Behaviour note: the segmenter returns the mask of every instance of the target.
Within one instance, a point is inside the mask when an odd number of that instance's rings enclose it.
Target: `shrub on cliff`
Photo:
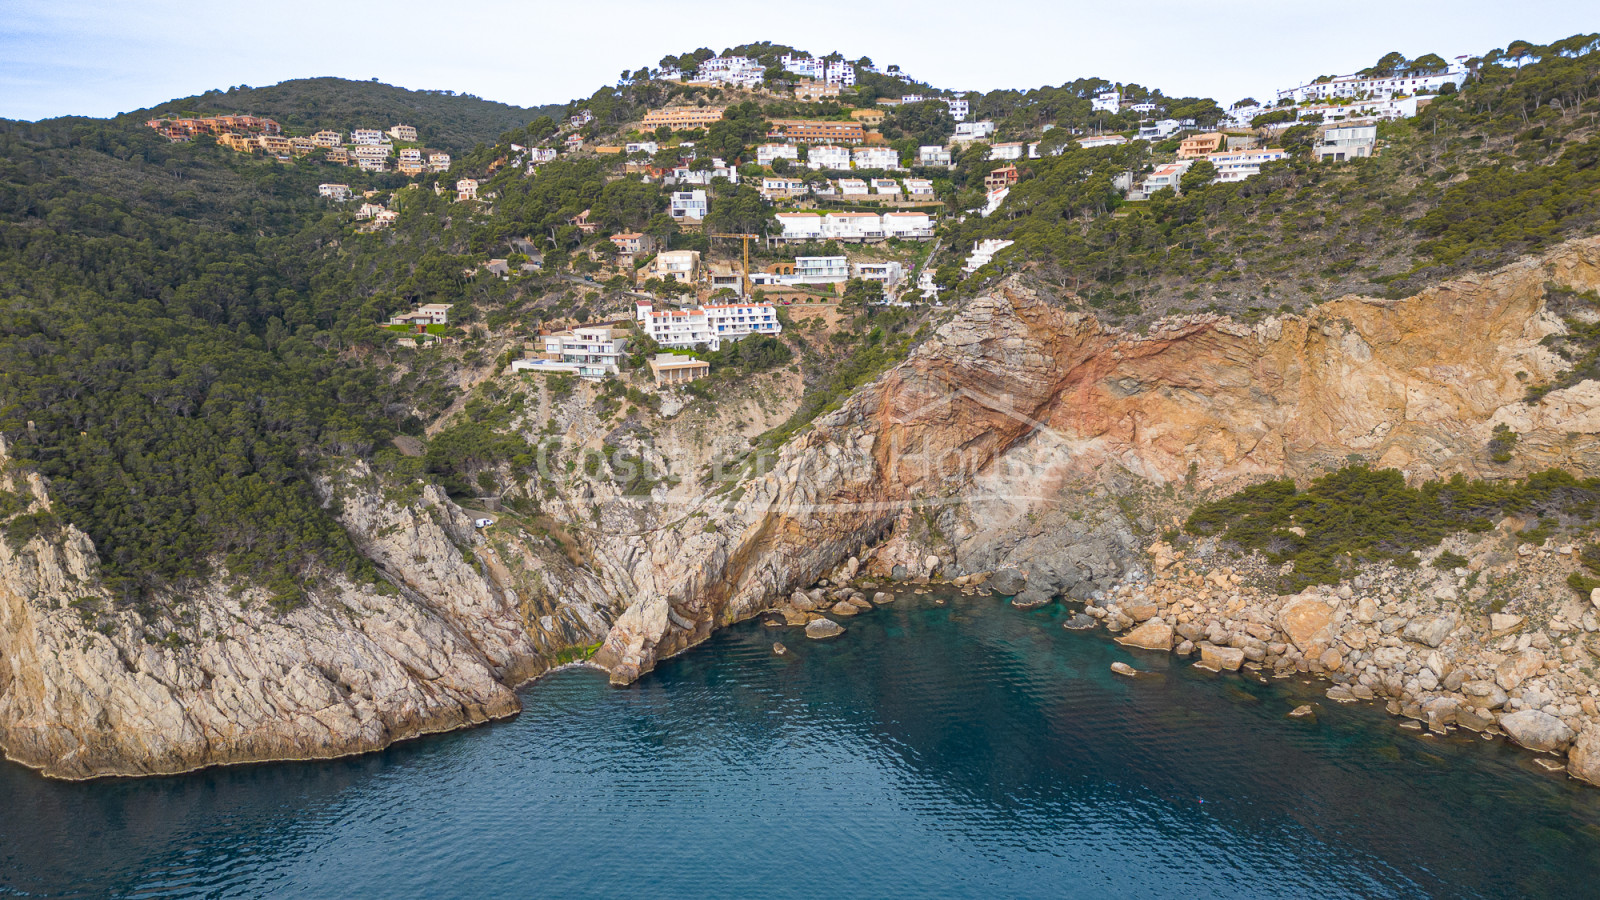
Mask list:
[[[1282,578],[1285,590],[1297,590],[1311,584],[1334,583],[1352,574],[1359,565],[1386,561],[1406,567],[1418,564],[1413,552],[1428,549],[1452,533],[1488,531],[1495,519],[1511,513],[1534,514],[1552,521],[1584,524],[1594,520],[1600,493],[1600,479],[1579,480],[1564,471],[1552,470],[1514,481],[1470,481],[1460,476],[1410,487],[1398,471],[1355,465],[1324,475],[1300,490],[1288,479],[1263,482],[1196,508],[1184,526],[1191,535],[1217,536],[1224,544],[1238,551],[1261,551],[1272,565],[1294,564]]]

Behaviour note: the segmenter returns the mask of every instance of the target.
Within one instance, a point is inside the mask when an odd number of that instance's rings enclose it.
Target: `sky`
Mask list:
[[[0,118],[33,120],[64,115],[109,116],[208,90],[325,75],[378,80],[413,89],[447,89],[523,106],[567,102],[614,82],[622,70],[656,65],[661,56],[762,40],[892,64],[939,88],[968,90],[1023,89],[1094,76],[1161,89],[1170,96],[1211,96],[1225,105],[1325,74],[1344,74],[1369,65],[1385,53],[1475,55],[1522,38],[1539,44],[1600,28],[1595,0],[1459,0],[1403,3],[1351,0],[1334,6],[1282,0],[1147,0],[1134,4],[1064,0],[986,4],[932,0],[671,3],[654,0],[447,3],[388,0],[374,4],[297,0],[256,3],[179,0],[0,0]]]

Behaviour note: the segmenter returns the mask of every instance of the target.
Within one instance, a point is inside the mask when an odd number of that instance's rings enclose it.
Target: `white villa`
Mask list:
[[[897,170],[902,169],[898,152],[892,148],[886,147],[861,147],[853,150],[853,158],[856,168],[867,169]]]
[[[793,161],[798,161],[798,147],[791,144],[765,144],[758,147],[756,153],[757,164],[764,166],[769,166],[777,159],[787,159]]]
[[[847,170],[851,168],[851,152],[849,148],[835,145],[817,145],[810,148],[808,152],[808,164],[811,169],[816,170],[824,169]]]
[[[436,303],[422,305],[410,312],[392,317],[387,324],[394,325],[441,325],[448,324],[448,312],[451,304]]]
[[[1005,248],[1011,246],[1014,242],[1009,240],[987,239],[981,242],[975,243],[973,252],[967,259],[962,271],[969,274],[993,261],[994,255]]]
[[[626,334],[607,326],[582,326],[568,330],[540,336],[542,351],[539,356],[531,355],[512,362],[512,370],[546,373],[574,374],[589,380],[596,380],[619,373],[619,360],[626,353],[627,341]]]

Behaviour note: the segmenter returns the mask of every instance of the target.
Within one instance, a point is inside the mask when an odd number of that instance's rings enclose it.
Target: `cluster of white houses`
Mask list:
[[[658,309],[650,300],[639,300],[636,306],[636,318],[642,331],[663,347],[686,349],[700,347],[716,352],[724,342],[736,341],[753,334],[778,335],[782,330],[775,307],[771,303],[750,301],[730,304],[709,304],[683,309]]]
[[[805,243],[831,240],[850,243],[873,242],[890,239],[915,240],[930,240],[933,236],[934,224],[928,212],[900,211],[880,214],[865,212],[833,212],[823,213],[795,211],[778,213],[776,218],[783,231],[771,240],[780,243]]]
[[[798,198],[811,194],[823,197],[875,196],[879,199],[899,200],[903,198],[914,202],[932,202],[935,198],[933,180],[921,178],[903,178],[839,179],[835,181],[810,182],[787,176],[765,176],[761,179],[760,196],[769,201]]]

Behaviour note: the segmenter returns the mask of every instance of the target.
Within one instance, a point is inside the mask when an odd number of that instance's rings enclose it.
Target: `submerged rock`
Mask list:
[[[1288,716],[1292,718],[1315,718],[1315,710],[1310,704],[1302,704],[1289,712]]]
[[[819,639],[834,637],[843,634],[846,629],[841,625],[827,618],[817,618],[806,625],[805,633],[808,638]]]
[[[1062,624],[1064,628],[1070,630],[1086,630],[1093,629],[1096,625],[1096,620],[1081,612],[1079,612],[1070,617],[1067,621]]]
[[[782,642],[775,642],[773,645],[773,652],[777,655],[783,655],[787,653],[787,648]]]

